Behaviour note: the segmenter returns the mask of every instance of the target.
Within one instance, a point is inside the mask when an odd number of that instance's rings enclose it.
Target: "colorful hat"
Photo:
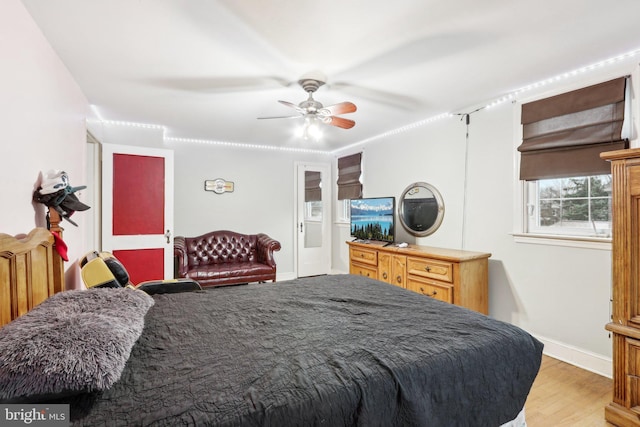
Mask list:
[[[80,201],[74,193],[87,187],[85,186],[71,187],[68,175],[65,171],[51,170],[46,173],[41,186],[35,191],[33,196],[34,200],[53,208],[65,219],[74,225],[78,225],[69,218],[76,211],[83,211],[91,208]]]

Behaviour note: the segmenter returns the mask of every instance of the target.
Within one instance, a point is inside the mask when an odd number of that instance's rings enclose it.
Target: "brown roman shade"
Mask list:
[[[522,105],[523,143],[517,148],[521,152],[520,173],[520,180],[533,180],[563,177],[584,176],[610,173],[610,164],[599,157],[600,152],[627,148],[629,142],[621,137],[622,132],[625,108],[626,76],[613,80]]]
[[[305,171],[305,202],[321,201],[322,197],[321,192],[321,172],[317,171]]]
[[[337,182],[338,190],[338,200],[351,199],[358,199],[362,198],[362,185],[360,182],[362,153],[357,153],[352,155],[343,157],[338,159],[338,178]]]

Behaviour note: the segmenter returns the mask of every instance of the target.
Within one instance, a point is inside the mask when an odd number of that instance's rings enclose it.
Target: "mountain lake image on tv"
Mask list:
[[[377,198],[355,199],[350,200],[350,218],[351,236],[357,239],[390,242],[394,242],[395,220],[394,214],[395,208],[395,197],[381,197]]]

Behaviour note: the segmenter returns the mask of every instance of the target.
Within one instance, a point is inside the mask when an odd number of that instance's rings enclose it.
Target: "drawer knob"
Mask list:
[[[402,278],[399,274],[397,277],[397,281],[398,283],[402,283]]]
[[[386,272],[383,272],[383,278],[386,279],[387,279],[388,276]]]

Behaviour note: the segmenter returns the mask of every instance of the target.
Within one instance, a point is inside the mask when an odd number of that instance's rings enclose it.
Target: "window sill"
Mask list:
[[[611,250],[611,238],[595,238],[589,237],[567,236],[517,233],[512,233],[515,242],[520,243],[535,244],[557,246],[574,247],[578,248],[604,250]]]

